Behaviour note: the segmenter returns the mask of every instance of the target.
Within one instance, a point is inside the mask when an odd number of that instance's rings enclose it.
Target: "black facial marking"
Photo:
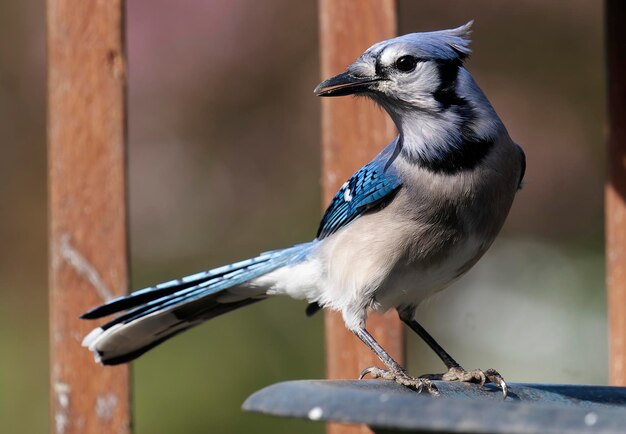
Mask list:
[[[405,55],[400,57],[391,65],[385,66],[381,63],[380,54],[376,59],[375,66],[375,70],[376,76],[383,78],[387,78],[392,71],[397,71],[401,73],[409,73],[415,70],[417,64],[421,62],[425,62],[427,59],[417,57],[410,55]]]
[[[460,63],[453,64],[440,62],[438,66],[442,82],[438,91],[440,96],[445,96],[442,100],[450,103],[445,107],[456,114],[460,120],[459,129],[461,137],[456,146],[449,146],[446,151],[436,156],[420,156],[415,162],[421,166],[435,173],[454,174],[464,171],[473,170],[487,155],[494,145],[494,139],[478,137],[475,131],[476,114],[471,103],[463,98],[458,96],[455,91],[456,77]]]
[[[380,60],[380,56],[379,55],[376,59],[375,66],[375,70],[376,76],[382,78],[386,78],[388,75],[388,68],[382,65]]]
[[[492,139],[475,139],[470,141],[464,140],[458,148],[452,148],[443,155],[435,158],[418,158],[419,165],[433,172],[451,175],[464,171],[468,171],[474,169],[486,156],[492,148],[494,143]]]
[[[437,61],[437,65],[440,82],[439,86],[433,94],[435,100],[441,104],[443,109],[447,109],[453,105],[465,105],[467,102],[462,98],[458,96],[455,89],[456,87],[456,82],[461,62],[458,58],[453,60]]]

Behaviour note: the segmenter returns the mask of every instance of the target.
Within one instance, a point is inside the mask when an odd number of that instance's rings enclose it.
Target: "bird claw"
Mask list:
[[[400,371],[396,372],[391,370],[386,370],[376,367],[369,367],[364,369],[359,376],[359,380],[361,380],[368,375],[375,379],[379,378],[392,381],[409,388],[419,393],[420,393],[424,390],[430,394],[435,396],[439,395],[439,392],[434,384],[429,379],[423,378],[414,378],[410,376],[404,371]]]
[[[503,399],[506,399],[508,392],[508,387],[502,376],[494,369],[489,369],[485,371],[480,370],[466,371],[460,367],[453,367],[446,373],[441,375],[441,379],[445,381],[455,381],[477,383],[482,387],[486,383],[493,383],[501,389],[503,394]]]

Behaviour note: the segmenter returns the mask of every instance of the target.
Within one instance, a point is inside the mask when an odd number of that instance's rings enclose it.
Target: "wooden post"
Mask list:
[[[615,385],[626,386],[626,43],[624,39],[622,26],[626,20],[626,4],[620,0],[607,0],[605,6],[606,47],[607,63],[608,121],[608,175],[605,192],[606,204],[606,254],[608,299],[610,384]]]
[[[130,433],[130,419],[129,370],[128,366],[104,368],[94,362],[92,354],[81,346],[82,337],[97,324],[81,320],[77,317],[89,308],[127,292],[128,271],[126,207],[126,112],[125,103],[126,69],[124,46],[124,0],[91,1],[75,0],[47,0],[48,65],[48,114],[50,294],[50,330],[51,432],[58,434]]]
[[[340,186],[360,167],[376,155],[396,134],[394,125],[388,117],[371,102],[345,97],[322,99],[322,123],[323,173],[322,178],[324,205],[328,204]],[[320,31],[322,79],[340,73],[366,49],[373,44],[396,35],[396,0],[320,0]],[[328,378],[356,378],[363,368],[382,364],[371,351],[345,328],[341,316],[335,313],[327,313],[325,323]],[[403,328],[394,311],[383,316],[371,315],[367,324],[368,329],[387,351],[399,362],[403,363]],[[370,432],[366,427],[358,428],[329,423],[328,433],[333,434],[363,433]]]

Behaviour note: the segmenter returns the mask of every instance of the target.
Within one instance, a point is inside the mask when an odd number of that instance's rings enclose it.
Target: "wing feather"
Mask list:
[[[394,150],[397,145],[397,139],[372,161],[361,168],[346,182],[342,186],[333,198],[322,219],[317,234],[317,238],[322,239],[328,237],[347,225],[363,214],[374,208],[384,204],[386,200],[390,199],[401,185],[401,181],[390,162],[398,155]]]

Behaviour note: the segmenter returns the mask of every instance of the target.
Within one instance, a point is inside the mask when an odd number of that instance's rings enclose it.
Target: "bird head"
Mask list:
[[[473,21],[454,29],[404,35],[377,43],[368,49],[342,73],[320,83],[314,91],[319,96],[360,95],[370,97],[387,111],[397,126],[404,144],[404,152],[413,159],[438,159],[452,148],[458,148],[465,142],[493,138],[504,131],[503,125],[488,101],[463,64],[471,52],[469,35]]]
[[[454,87],[459,68],[470,53],[469,45],[470,41],[469,37],[472,21],[455,29],[421,33],[412,33],[377,43],[368,49],[342,73],[319,84],[314,92],[319,96],[365,95],[370,97],[390,111],[412,108],[427,111],[440,111],[455,103],[456,96]]]

